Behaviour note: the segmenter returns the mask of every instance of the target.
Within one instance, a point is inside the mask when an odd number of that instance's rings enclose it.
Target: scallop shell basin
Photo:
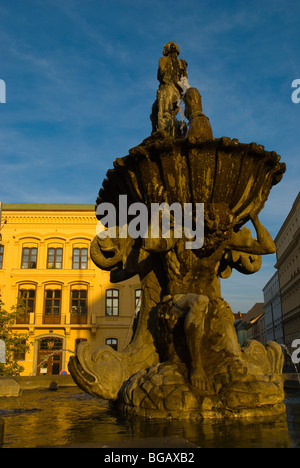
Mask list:
[[[140,201],[150,207],[151,203],[158,202],[157,195],[159,187],[163,187],[166,197],[165,201],[171,204],[175,202],[183,203],[226,204],[234,217],[233,225],[239,227],[249,220],[250,215],[255,207],[256,214],[262,209],[272,187],[280,181],[286,169],[285,164],[280,162],[280,156],[275,152],[266,151],[263,146],[255,143],[245,144],[241,143],[236,139],[224,138],[192,142],[187,139],[167,139],[150,136],[140,145],[130,150],[129,155],[114,161],[114,169],[109,170],[100,190],[97,205],[104,202],[112,202],[118,212],[119,200],[119,195],[127,195],[128,204]]]

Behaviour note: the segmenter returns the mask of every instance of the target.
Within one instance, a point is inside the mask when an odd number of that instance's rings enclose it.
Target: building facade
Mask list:
[[[284,337],[282,319],[282,313],[280,291],[279,274],[276,272],[263,289],[264,301],[264,312],[266,342],[271,341],[275,341],[280,344],[284,344]]]
[[[265,345],[266,343],[265,326],[264,307],[264,303],[257,303],[249,310],[244,319],[247,324],[247,340],[256,340],[260,342]]]
[[[22,299],[24,310],[13,327],[16,332],[29,334],[30,350],[24,355],[18,356],[18,361],[24,368],[23,375],[57,374],[66,371],[69,358],[81,341],[88,340],[95,351],[99,346],[108,345],[121,351],[132,339],[132,327],[139,305],[141,290],[138,276],[117,284],[111,284],[109,273],[96,268],[89,255],[89,246],[96,233],[97,221],[93,205],[76,205],[4,204],[2,214],[2,241],[0,247],[0,287],[1,299],[7,310],[16,305],[18,299]]]
[[[250,310],[239,319],[235,325],[239,343],[243,347],[247,341],[251,340],[255,340],[261,342],[264,346],[266,343],[265,329],[264,312],[264,303],[256,303]]]
[[[284,341],[286,346],[290,351],[293,340],[300,338],[300,192],[293,205],[291,210],[283,224],[275,240],[277,251],[277,262],[275,266],[278,270],[280,287]]]

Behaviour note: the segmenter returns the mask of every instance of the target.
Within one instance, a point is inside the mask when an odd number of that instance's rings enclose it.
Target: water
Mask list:
[[[270,423],[250,424],[230,423],[226,424],[200,423],[185,421],[172,422],[168,421],[145,421],[137,418],[134,422],[120,419],[111,412],[108,402],[90,396],[82,392],[76,386],[67,388],[60,388],[55,392],[44,390],[25,391],[18,397],[0,398],[0,415],[5,421],[5,427],[4,448],[51,446],[79,443],[93,442],[105,445],[108,442],[149,437],[167,437],[178,436],[203,448],[240,447],[259,448],[300,448],[300,390],[289,392],[286,397],[287,416],[286,420]]]

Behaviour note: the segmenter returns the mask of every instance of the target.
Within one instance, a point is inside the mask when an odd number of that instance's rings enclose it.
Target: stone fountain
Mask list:
[[[220,278],[229,278],[233,268],[247,275],[257,272],[261,265],[261,255],[275,253],[275,245],[270,235],[258,218],[272,187],[280,181],[286,168],[276,152],[269,152],[256,143],[242,144],[236,139],[214,138],[208,117],[204,115],[198,90],[189,86],[187,78],[187,63],[179,57],[178,45],[171,42],[165,45],[158,69],[159,86],[151,114],[152,134],[139,145],[129,151],[129,155],[114,161],[114,168],[108,171],[97,200],[98,209],[104,203],[113,204],[119,221],[121,217],[119,199],[126,194],[128,204],[141,203],[150,209],[154,203],[170,208],[171,227],[169,236],[163,235],[134,238],[129,235],[124,236],[124,226],[117,222],[115,236],[96,236],[91,245],[91,257],[98,267],[111,272],[111,282],[119,282],[138,274],[141,282],[142,300],[137,329],[131,342],[123,351],[116,351],[107,345],[92,354],[89,343],[84,342],[79,345],[76,356],[70,359],[69,369],[74,379],[81,388],[92,395],[113,401],[125,415],[155,418],[194,419],[251,418],[276,416],[285,412],[282,374],[283,354],[280,346],[274,342],[268,342],[266,347],[256,341],[249,341],[241,349],[234,327],[234,316],[228,303],[221,297]],[[202,244],[187,249],[188,237],[185,232],[181,237],[174,236],[171,209],[173,203],[192,206],[193,226],[197,223],[195,207],[204,204],[204,239]],[[183,101],[188,124],[175,118]],[[257,238],[244,225],[250,221],[254,227]]]

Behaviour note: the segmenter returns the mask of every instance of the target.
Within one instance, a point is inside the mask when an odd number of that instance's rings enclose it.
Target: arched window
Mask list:
[[[22,259],[21,268],[24,269],[36,269],[37,267],[37,251],[38,251],[37,247],[29,246],[23,246],[22,253]]]
[[[48,245],[47,260],[47,268],[50,269],[62,269],[63,248],[59,246],[55,245],[50,245],[49,247]]]
[[[105,315],[108,316],[118,316],[119,314],[119,290],[115,289],[109,289],[107,290],[106,291],[106,300]]]
[[[71,287],[71,324],[87,324],[88,304],[88,291],[87,286],[83,285],[75,285]]]
[[[35,310],[35,304],[36,292],[35,288],[31,285],[31,286],[22,285],[19,289],[19,295],[18,299],[22,309],[20,315],[17,317],[16,322],[18,324],[30,324],[30,318],[29,314],[34,314]]]
[[[115,350],[117,351],[118,349],[118,340],[115,338],[107,338],[105,342],[106,345],[110,346]]]
[[[61,287],[57,285],[50,285],[45,288],[44,297],[44,317],[43,324],[60,324],[61,316]]]
[[[73,246],[72,263],[72,269],[87,269],[88,267],[88,249],[87,247],[79,246]]]

